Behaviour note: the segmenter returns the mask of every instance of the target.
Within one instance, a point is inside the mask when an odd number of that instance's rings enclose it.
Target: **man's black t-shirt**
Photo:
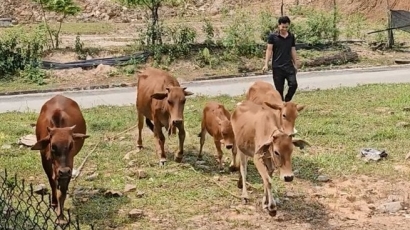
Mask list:
[[[272,68],[284,68],[293,67],[293,65],[291,53],[291,48],[295,46],[295,38],[293,34],[289,32],[288,31],[288,36],[285,38],[280,35],[279,32],[274,32],[269,35],[268,40],[268,44],[272,44],[273,46]]]

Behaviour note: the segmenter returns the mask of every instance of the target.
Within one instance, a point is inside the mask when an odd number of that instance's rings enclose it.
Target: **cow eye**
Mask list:
[[[172,105],[174,103],[170,100],[168,100],[168,103]]]
[[[280,155],[278,151],[274,151],[275,155],[279,156]]]
[[[59,154],[58,149],[56,145],[51,145],[51,153],[54,155],[58,155]]]
[[[186,100],[187,99],[185,99],[181,101],[183,105],[184,103],[185,105]]]
[[[281,115],[284,117],[282,118],[286,118],[286,114]]]

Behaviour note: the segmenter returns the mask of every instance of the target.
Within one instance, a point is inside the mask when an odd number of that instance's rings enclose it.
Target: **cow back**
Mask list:
[[[48,134],[47,127],[56,128],[71,127],[75,125],[73,132],[78,133],[86,134],[86,123],[79,107],[78,103],[73,100],[62,95],[57,95],[45,102],[46,103],[42,106],[36,125],[36,136],[38,140],[45,138]],[[73,150],[75,156],[81,149],[84,143],[84,139],[80,139],[75,142]]]

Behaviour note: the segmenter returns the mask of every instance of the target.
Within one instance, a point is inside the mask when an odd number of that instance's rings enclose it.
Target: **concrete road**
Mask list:
[[[410,66],[406,66],[343,70],[298,73],[298,78],[299,90],[328,89],[343,86],[355,87],[359,84],[382,83],[405,83],[410,82]],[[11,111],[34,111],[38,112],[44,102],[53,96],[60,93],[69,97],[77,101],[82,108],[88,108],[100,105],[127,105],[135,103],[136,92],[135,88],[112,88],[114,89],[91,90],[83,91],[57,92],[38,94],[32,94],[8,96],[0,96],[0,113]],[[189,90],[198,95],[216,96],[220,94],[227,94],[234,96],[243,94],[250,85],[256,80],[260,80],[272,82],[271,74],[259,76],[229,79],[199,81],[182,83],[182,85],[187,86]]]

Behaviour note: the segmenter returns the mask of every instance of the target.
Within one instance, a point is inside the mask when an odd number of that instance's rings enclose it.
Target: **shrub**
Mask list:
[[[22,70],[28,69],[32,70],[39,67],[43,51],[46,44],[46,32],[43,25],[40,26],[28,33],[22,27],[18,27],[7,30],[0,40],[0,80],[9,80]]]

